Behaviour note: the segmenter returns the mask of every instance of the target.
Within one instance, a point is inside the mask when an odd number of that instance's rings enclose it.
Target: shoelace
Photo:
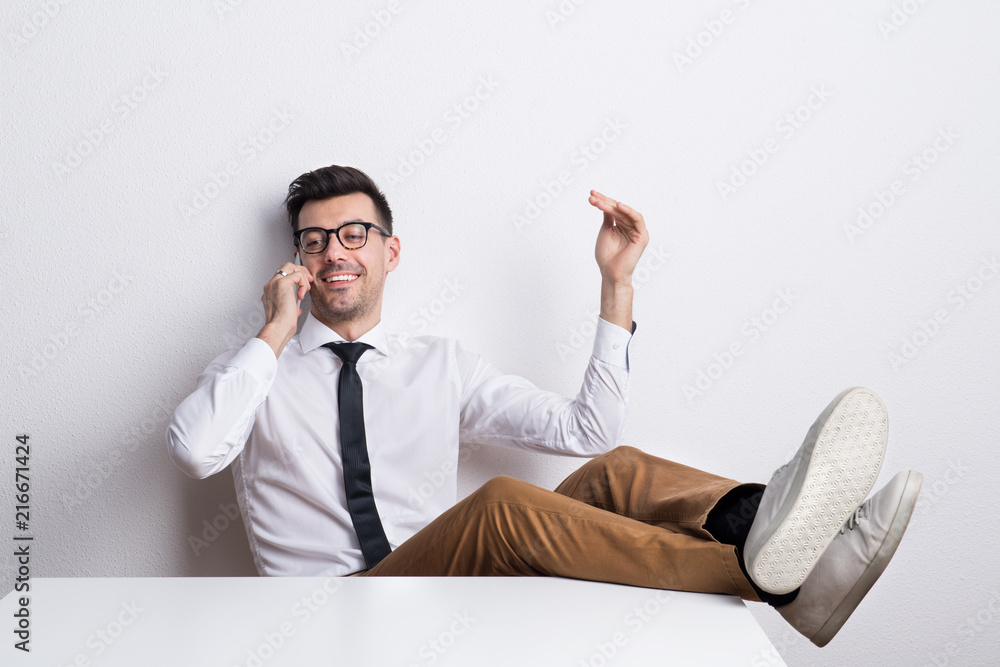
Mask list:
[[[861,520],[866,519],[871,515],[871,498],[860,505],[841,528],[839,533],[843,534],[848,530],[853,530]]]

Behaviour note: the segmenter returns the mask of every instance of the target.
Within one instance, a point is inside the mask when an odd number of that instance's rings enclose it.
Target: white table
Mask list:
[[[19,593],[12,592],[0,601],[0,665],[160,666],[263,667],[325,665],[368,667],[523,665],[582,667],[630,665],[745,665],[749,667],[785,665],[742,601],[733,597],[672,592],[555,578],[234,578],[32,579],[30,597],[30,654],[13,648]]]

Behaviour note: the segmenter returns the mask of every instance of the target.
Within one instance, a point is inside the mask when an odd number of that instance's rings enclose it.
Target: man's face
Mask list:
[[[380,320],[383,289],[387,273],[395,269],[399,260],[399,240],[395,237],[387,238],[373,227],[369,232],[367,243],[362,248],[347,250],[332,233],[327,248],[319,254],[304,253],[299,249],[302,263],[315,277],[310,290],[313,315],[327,326],[346,323],[355,323],[373,326]],[[336,229],[349,222],[371,222],[380,226],[374,203],[368,195],[361,192],[322,200],[310,200],[300,209],[297,230],[315,227],[326,229]]]

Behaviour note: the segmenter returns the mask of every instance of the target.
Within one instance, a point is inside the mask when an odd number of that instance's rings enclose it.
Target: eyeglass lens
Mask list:
[[[348,224],[339,228],[337,232],[341,242],[346,249],[356,249],[365,245],[367,238],[367,230],[363,224]],[[308,253],[318,253],[326,249],[329,238],[328,231],[320,229],[311,229],[302,234],[300,241],[303,250]]]

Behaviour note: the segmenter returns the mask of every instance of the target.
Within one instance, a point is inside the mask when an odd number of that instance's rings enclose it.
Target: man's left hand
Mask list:
[[[649,240],[643,216],[633,209],[592,189],[589,202],[605,214],[596,244],[595,255],[602,277],[600,317],[606,321],[632,332],[632,305],[633,297],[632,274]]]
[[[592,189],[589,202],[604,213],[603,223],[599,232],[596,245],[595,256],[603,278],[615,285],[631,285],[632,274],[649,240],[648,233],[643,217],[639,212]]]

